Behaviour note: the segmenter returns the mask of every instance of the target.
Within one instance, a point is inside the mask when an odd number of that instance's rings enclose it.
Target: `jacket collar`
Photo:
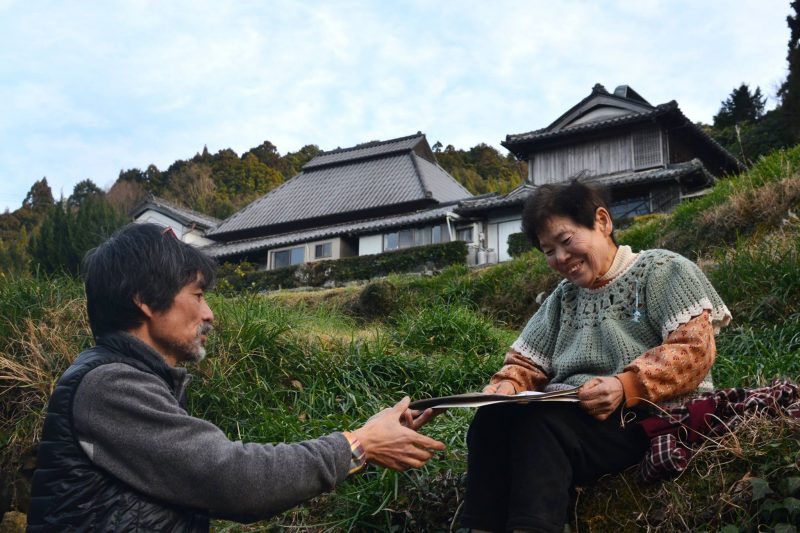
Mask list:
[[[96,340],[97,344],[125,356],[131,357],[146,365],[156,374],[163,378],[173,391],[183,384],[186,373],[185,369],[174,369],[168,365],[157,351],[136,337],[124,331],[117,331],[100,336]]]

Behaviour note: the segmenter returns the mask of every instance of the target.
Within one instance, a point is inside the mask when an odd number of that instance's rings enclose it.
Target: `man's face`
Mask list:
[[[158,351],[168,359],[172,359],[174,363],[185,362],[200,362],[206,355],[204,345],[207,333],[211,330],[214,317],[204,297],[204,290],[199,283],[203,280],[199,278],[184,286],[176,295],[171,307],[164,312],[154,312],[150,327],[150,335]]]

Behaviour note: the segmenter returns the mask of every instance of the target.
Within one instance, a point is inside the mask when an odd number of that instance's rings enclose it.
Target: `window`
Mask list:
[[[449,242],[449,235],[445,225],[438,225],[419,228],[401,230],[397,232],[389,233],[383,235],[383,250],[388,251],[443,242]],[[469,228],[470,235],[471,240],[471,228]]]
[[[415,241],[415,245],[420,246],[431,244],[431,227],[416,228],[414,232]]]
[[[406,248],[410,247],[414,245],[414,241],[413,230],[409,229],[407,230],[403,230],[398,233],[399,248]]]
[[[384,240],[383,247],[384,251],[386,251],[398,249],[398,233],[394,233],[384,234]]]
[[[303,263],[305,254],[305,247],[298,247],[290,249],[273,252],[273,268],[275,269]]]
[[[469,243],[473,242],[473,228],[471,225],[470,227],[462,228],[457,229],[456,236],[456,240],[464,241]]]
[[[634,165],[636,169],[640,169],[656,167],[662,164],[661,134],[659,130],[654,128],[637,131],[633,135],[633,151]]]
[[[624,220],[635,216],[647,214],[651,213],[650,204],[650,196],[646,196],[621,199],[613,203],[611,207],[611,211],[612,217],[616,220]]]
[[[330,242],[320,244],[315,245],[315,259],[328,258],[332,257],[332,243]]]

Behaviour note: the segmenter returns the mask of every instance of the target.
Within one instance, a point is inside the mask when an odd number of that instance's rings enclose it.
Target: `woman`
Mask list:
[[[522,222],[524,234],[546,255],[548,266],[565,277],[537,311],[507,353],[503,365],[483,392],[513,394],[526,390],[554,390],[580,386],[578,404],[557,402],[522,405],[500,404],[479,409],[469,429],[467,486],[462,524],[474,530],[563,532],[572,488],[640,462],[649,443],[634,417],[650,406],[663,406],[712,389],[710,370],[715,357],[714,333],[730,321],[730,312],[699,268],[692,262],[665,249],[633,253],[630,247],[616,245],[608,203],[601,192],[575,180],[568,183],[539,186],[526,202]]]

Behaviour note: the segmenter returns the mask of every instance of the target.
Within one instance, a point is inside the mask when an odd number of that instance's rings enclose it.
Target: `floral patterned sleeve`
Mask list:
[[[616,375],[622,383],[625,395],[625,405],[630,408],[643,400],[655,403],[692,391],[701,383],[713,364],[716,354],[714,331],[709,312],[706,311],[678,327],[668,336],[662,344],[647,351],[624,368],[623,373]]]
[[[503,381],[509,381],[514,387],[516,393],[531,390],[538,390],[542,389],[549,379],[544,371],[529,358],[524,356],[515,350],[511,349],[505,354],[504,366],[491,377],[490,384],[496,384]]]

